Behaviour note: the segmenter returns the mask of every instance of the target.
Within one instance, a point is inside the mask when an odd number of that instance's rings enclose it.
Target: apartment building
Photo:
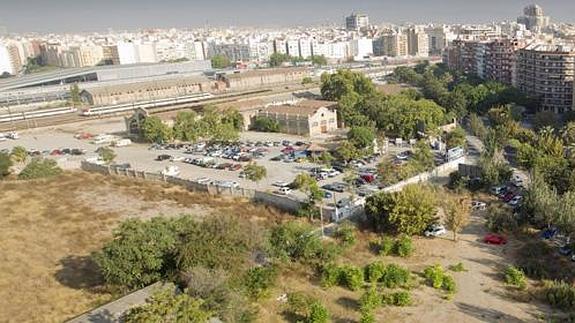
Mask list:
[[[575,72],[575,47],[564,45],[532,44],[518,51],[517,62],[517,86],[522,92],[536,96],[540,99],[540,107],[542,111],[552,111],[556,113],[563,113],[569,111],[573,111],[574,95],[573,91]]]
[[[521,48],[525,46],[524,40],[506,39],[497,39],[487,43],[485,56],[486,56],[483,78],[498,81],[508,85],[516,85],[516,63],[517,51]]]
[[[19,52],[17,47],[13,44],[9,43],[0,43],[0,75],[6,73],[14,75],[20,72],[22,68],[22,60]]]
[[[401,32],[392,31],[384,34],[374,41],[373,47],[374,55],[379,56],[386,56],[390,57],[407,56],[409,53],[408,39],[407,35]]]
[[[344,19],[346,20],[346,30],[349,31],[358,31],[367,29],[369,26],[369,19],[367,15],[354,13]]]
[[[408,54],[412,56],[425,57],[429,56],[429,42],[428,35],[422,30],[418,28],[409,28],[406,33],[407,34],[408,50]]]

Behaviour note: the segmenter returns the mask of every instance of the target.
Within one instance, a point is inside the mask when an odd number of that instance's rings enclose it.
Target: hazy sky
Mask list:
[[[187,0],[0,0],[0,25],[6,26],[12,32],[36,31],[40,32],[91,31],[105,30],[111,28],[118,30],[151,27],[195,27],[207,24],[211,26],[283,26],[316,25],[327,23],[342,23],[343,17],[353,11],[358,11],[368,14],[372,23],[389,22],[486,22],[514,19],[521,14],[522,8],[531,2],[519,0],[315,0],[218,0],[207,1]],[[542,0],[538,2],[555,21],[575,22],[575,0]]]

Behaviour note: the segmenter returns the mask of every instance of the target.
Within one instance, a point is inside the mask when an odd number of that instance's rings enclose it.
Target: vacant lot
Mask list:
[[[451,235],[439,238],[414,237],[415,253],[407,258],[378,256],[369,251],[368,241],[377,237],[371,232],[362,233],[356,245],[345,253],[338,263],[363,266],[380,259],[385,263],[395,263],[409,268],[420,281],[419,275],[427,265],[441,264],[444,268],[462,262],[467,272],[451,272],[457,284],[457,292],[452,300],[445,300],[442,292],[431,288],[422,283],[410,291],[414,303],[406,308],[386,306],[375,311],[377,322],[533,322],[552,315],[553,310],[526,294],[519,295],[504,285],[502,272],[506,265],[511,263],[511,255],[523,243],[512,239],[506,246],[485,245],[481,240],[486,232],[484,225],[484,212],[477,212],[469,225],[459,237],[459,241],[455,244],[451,239]],[[335,322],[359,322],[359,300],[363,291],[353,292],[342,287],[322,288],[314,272],[296,265],[283,276],[272,296],[262,308],[262,322],[284,322],[288,320],[282,315],[283,305],[275,299],[281,294],[297,291],[306,291],[322,301],[328,308]]]
[[[160,184],[134,181],[118,178],[112,178],[80,172],[71,172],[53,180],[32,182],[0,182],[0,302],[0,322],[59,322],[77,315],[97,305],[109,300],[114,296],[102,291],[102,281],[89,258],[90,253],[101,248],[104,242],[111,237],[112,229],[121,221],[127,218],[147,218],[158,215],[174,216],[186,213],[201,217],[216,213],[228,213],[265,222],[278,220],[283,214],[243,201],[227,199],[192,193],[176,187],[164,186]]]

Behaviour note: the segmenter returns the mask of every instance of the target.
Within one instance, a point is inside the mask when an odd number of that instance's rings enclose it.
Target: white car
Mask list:
[[[291,184],[285,181],[275,181],[273,184],[272,182],[272,186],[279,187],[287,187]]]
[[[518,195],[514,197],[507,203],[512,206],[516,206],[522,201],[523,197],[520,195]]]
[[[20,138],[19,134],[16,132],[10,132],[4,135],[6,136],[6,137],[13,140],[16,140]]]
[[[291,189],[288,187],[280,187],[276,192],[277,194],[282,195],[289,195],[291,193]]]
[[[340,172],[334,169],[330,169],[327,173],[329,177],[335,177],[339,175],[340,174],[341,174]]]
[[[175,177],[179,176],[180,172],[180,171],[178,167],[173,165],[168,165],[161,173],[163,174],[161,175]]]
[[[444,226],[439,224],[434,224],[430,226],[424,231],[424,235],[427,237],[436,237],[441,236],[446,234],[447,232]]]
[[[477,201],[472,201],[471,205],[471,209],[474,210],[485,210],[486,208],[486,204],[485,202]]]

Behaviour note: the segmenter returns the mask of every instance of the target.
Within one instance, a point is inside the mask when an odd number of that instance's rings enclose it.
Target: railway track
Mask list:
[[[2,123],[0,123],[0,132],[5,132],[38,128],[48,127],[94,120],[99,120],[131,115],[133,111],[122,112],[97,116],[82,116],[79,114],[73,114],[39,118]],[[201,102],[195,103],[174,104],[174,105],[149,110],[150,114],[164,113],[162,112],[174,111],[188,108],[199,109],[204,106],[210,104],[219,104],[232,102],[239,99],[250,98],[255,98],[262,96],[277,94],[283,94],[304,89],[303,87],[297,88],[292,88],[285,85],[280,88],[271,88],[246,91],[235,93],[227,93]]]

